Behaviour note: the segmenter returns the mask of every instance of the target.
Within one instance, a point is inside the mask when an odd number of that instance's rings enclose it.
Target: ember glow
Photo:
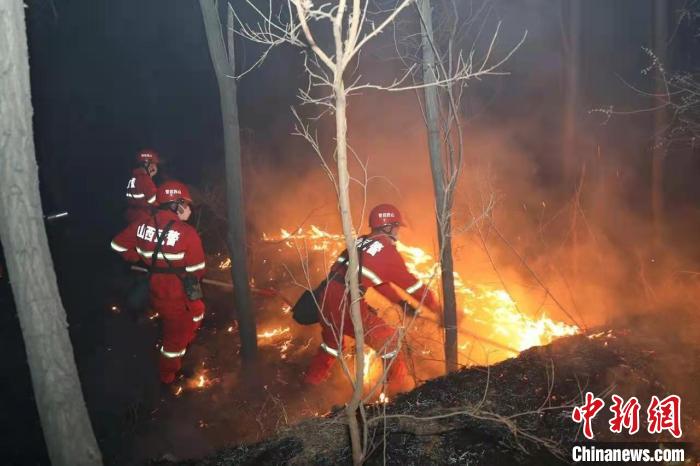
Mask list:
[[[375,351],[368,347],[364,347],[363,368],[363,383],[366,388],[371,388],[371,384],[376,382],[381,377],[383,369],[381,358],[378,358]],[[346,350],[344,356],[354,375],[354,351],[351,350]]]
[[[186,381],[186,389],[198,391],[206,389],[216,383],[219,379],[212,379],[207,376],[207,371],[203,369],[196,374],[191,378]]]
[[[231,268],[231,260],[230,258],[226,258],[219,263],[218,268],[221,270],[227,270]]]
[[[280,327],[265,331],[257,334],[258,338],[265,339],[270,339],[286,334],[290,333],[290,327]]]
[[[489,285],[465,282],[458,272],[454,272],[456,296],[463,317],[459,319],[459,326],[464,332],[460,337],[460,362],[464,364],[473,363],[475,356],[471,351],[476,347],[481,347],[491,363],[514,356],[513,353],[494,347],[466,336],[467,332],[482,336],[502,345],[522,351],[531,347],[548,344],[557,337],[576,334],[580,331],[577,326],[555,321],[542,312],[536,317],[526,314],[506,291]],[[279,243],[289,248],[305,248],[311,251],[323,251],[327,260],[332,260],[344,250],[344,239],[342,235],[325,232],[313,224],[307,229],[294,232],[283,230],[276,236],[263,234],[263,241],[270,243]],[[439,267],[432,255],[419,247],[407,245],[398,241],[397,248],[403,256],[410,271],[430,286],[435,293],[439,295],[438,285]],[[371,353],[365,353],[365,382],[373,378],[377,358],[373,358]],[[432,340],[442,341],[442,331],[433,324],[432,330],[422,327],[420,332],[421,337],[430,332]],[[435,348],[426,344],[424,348],[418,348],[419,354],[436,356],[439,345]],[[283,329],[277,329],[259,334],[262,339],[276,336]],[[459,263],[454,267],[459,270]],[[378,374],[382,373],[379,367]]]

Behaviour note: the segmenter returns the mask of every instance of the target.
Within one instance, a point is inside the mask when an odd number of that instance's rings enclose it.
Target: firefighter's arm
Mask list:
[[[204,275],[206,266],[204,253],[200,237],[199,236],[194,228],[190,227],[187,232],[187,245],[185,253],[185,268],[186,272],[196,275],[200,280]]]
[[[156,198],[157,188],[155,184],[150,176],[147,176],[142,178],[143,185],[141,191],[143,194],[144,192],[146,202],[150,205],[155,205]]]
[[[136,244],[137,240],[136,233],[136,224],[131,224],[125,229],[112,239],[110,246],[112,250],[120,254],[124,260],[133,263],[139,262],[140,257],[136,249]]]
[[[386,272],[386,276],[383,277],[385,281],[394,283],[398,289],[392,290],[393,294],[399,297],[397,301],[407,301],[404,296],[400,296],[406,293],[425,306],[438,314],[440,310],[440,305],[429,288],[419,279],[414,276],[408,269],[402,257],[395,248],[387,248],[386,254],[387,254],[386,262],[387,266]]]

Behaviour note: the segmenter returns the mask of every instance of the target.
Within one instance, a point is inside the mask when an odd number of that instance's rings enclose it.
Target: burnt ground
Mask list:
[[[632,437],[607,431],[610,412],[605,408],[594,420],[594,432],[598,441],[672,442],[670,435],[652,436],[645,432],[645,410],[650,397],[676,393],[682,397],[683,440],[697,443],[700,433],[700,392],[694,382],[700,375],[700,352],[697,346],[680,346],[669,344],[673,339],[680,340],[691,335],[683,333],[694,316],[675,312],[673,316],[678,334],[658,338],[658,326],[671,316],[661,314],[633,319],[623,326],[559,340],[548,346],[533,348],[512,359],[489,367],[475,367],[429,381],[386,406],[386,421],[381,421],[383,414],[377,404],[368,408],[371,417],[380,418],[380,423],[369,431],[374,447],[367,464],[472,464],[495,465],[528,464],[565,464],[573,442],[584,440],[577,424],[571,421],[572,404],[580,404],[582,392],[590,391],[603,397],[609,407],[611,394],[616,393],[623,397],[637,396],[642,404],[641,431]],[[308,420],[284,429],[265,442],[228,448],[204,459],[176,463],[181,465],[328,464],[349,464],[350,453],[342,412],[324,417]],[[421,421],[406,416],[425,418],[466,411],[463,415]]]
[[[346,464],[350,458],[342,415],[329,413],[350,394],[341,381],[311,390],[301,386],[300,377],[316,344],[314,329],[296,329],[286,352],[281,351],[287,338],[267,340],[261,347],[258,366],[241,369],[236,331],[229,332],[232,310],[231,294],[211,287],[206,289],[209,312],[202,329],[184,361],[194,375],[178,397],[161,389],[156,376],[157,321],[123,310],[124,267],[107,247],[111,231],[98,234],[93,228],[69,223],[52,234],[51,245],[86,401],[106,465],[157,464]],[[644,403],[651,395],[680,394],[683,398],[684,441],[699,439],[700,393],[693,383],[700,378],[698,346],[677,343],[698,341],[689,324],[695,316],[672,309],[612,325],[596,338],[581,336],[558,340],[549,346],[528,350],[518,357],[487,368],[473,368],[431,381],[387,404],[385,413],[427,417],[480,406],[479,417],[462,415],[431,422],[387,420],[385,444],[380,431],[373,429],[374,449],[368,463],[409,464],[555,464],[558,460],[551,448],[563,448],[582,436],[570,418],[571,404],[579,402],[582,391],[635,395]],[[48,464],[19,329],[6,280],[0,283],[3,324],[0,328],[6,380],[0,387],[0,396],[7,402],[2,411],[2,464],[17,465]],[[292,321],[278,313],[282,302],[273,298],[258,298],[255,303],[262,316],[276,312],[274,322],[262,321],[259,331]],[[607,409],[595,419],[601,439],[620,440],[605,431]],[[481,418],[496,415],[509,418],[518,429],[517,439],[503,423]],[[203,388],[196,387],[197,375],[204,374],[208,383]],[[547,449],[527,435],[546,440]],[[378,405],[370,407],[370,415],[379,416]],[[634,440],[648,439],[639,433]]]

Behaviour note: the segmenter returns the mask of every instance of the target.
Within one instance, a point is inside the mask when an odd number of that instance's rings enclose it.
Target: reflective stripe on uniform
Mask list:
[[[379,285],[383,283],[383,282],[379,276],[371,270],[363,266],[362,269],[362,275],[369,279],[374,285]],[[348,263],[348,260],[341,256],[337,260],[338,263],[345,265]]]
[[[156,195],[153,195],[152,197],[147,200],[148,205],[149,204],[153,204],[156,200]]]
[[[157,257],[158,259],[177,260],[182,260],[185,256],[185,252],[177,253],[167,253],[159,252]],[[137,252],[142,256],[147,259],[152,258],[154,251],[147,251],[143,250],[138,247],[136,247]]]
[[[411,294],[419,290],[423,285],[423,284],[420,280],[413,285],[407,288],[406,287],[406,292],[410,294]]]
[[[362,267],[362,275],[363,275],[369,279],[375,285],[379,285],[383,283],[379,276],[369,269],[365,267]]]
[[[192,272],[206,268],[205,267],[205,262],[201,262],[201,263],[190,266],[186,266],[185,268],[186,272]]]
[[[137,199],[140,199],[145,197],[145,194],[141,193],[136,193],[134,194],[126,192],[126,197]]]
[[[320,347],[329,354],[335,357],[339,357],[339,351],[330,347],[324,343],[321,343]]]
[[[129,249],[123,247],[112,241],[110,245],[112,249],[118,252],[123,253],[121,252],[125,252]]]
[[[164,346],[161,346],[160,353],[165,357],[169,358],[173,358],[182,357],[186,352],[186,348],[180,351],[176,352],[171,352],[165,351]]]
[[[201,321],[204,317],[204,314],[201,314],[201,315],[193,317],[193,322],[197,322]]]

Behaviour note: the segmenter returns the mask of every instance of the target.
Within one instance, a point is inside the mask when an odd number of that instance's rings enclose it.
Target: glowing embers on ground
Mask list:
[[[218,268],[221,270],[227,270],[231,268],[232,264],[232,263],[230,258],[225,258],[219,263]]]
[[[187,391],[200,391],[205,390],[217,383],[220,379],[212,378],[208,375],[208,370],[202,367],[191,377],[180,381],[173,387],[173,394],[178,397]]]
[[[461,350],[466,350],[469,346],[478,345],[489,347],[488,343],[473,341],[467,334],[480,335],[505,346],[522,351],[533,346],[548,344],[557,337],[576,334],[580,331],[576,326],[554,321],[542,312],[538,318],[524,314],[509,294],[504,290],[480,284],[466,284],[458,272],[454,272],[457,303],[465,318],[459,319]],[[294,234],[282,229],[279,236],[263,234],[263,241],[283,244],[290,248],[305,248],[309,250],[324,251],[329,260],[333,260],[345,248],[343,235],[327,233],[316,226],[312,225],[306,230],[298,230]],[[405,259],[408,269],[437,292],[439,272],[439,266],[431,255],[419,247],[405,245],[399,241],[396,247]],[[489,362],[495,362],[514,355],[501,349],[500,353],[490,355]],[[436,338],[441,339],[441,335],[438,329],[433,329]],[[468,363],[469,357],[463,362]]]
[[[274,328],[257,334],[258,338],[265,339],[274,338],[286,334],[290,333],[290,327],[280,327]]]
[[[257,336],[261,345],[265,345],[267,344],[276,346],[279,350],[281,359],[287,359],[289,349],[290,349],[293,339],[290,334],[290,327],[288,326],[284,327],[280,326],[257,334]]]

